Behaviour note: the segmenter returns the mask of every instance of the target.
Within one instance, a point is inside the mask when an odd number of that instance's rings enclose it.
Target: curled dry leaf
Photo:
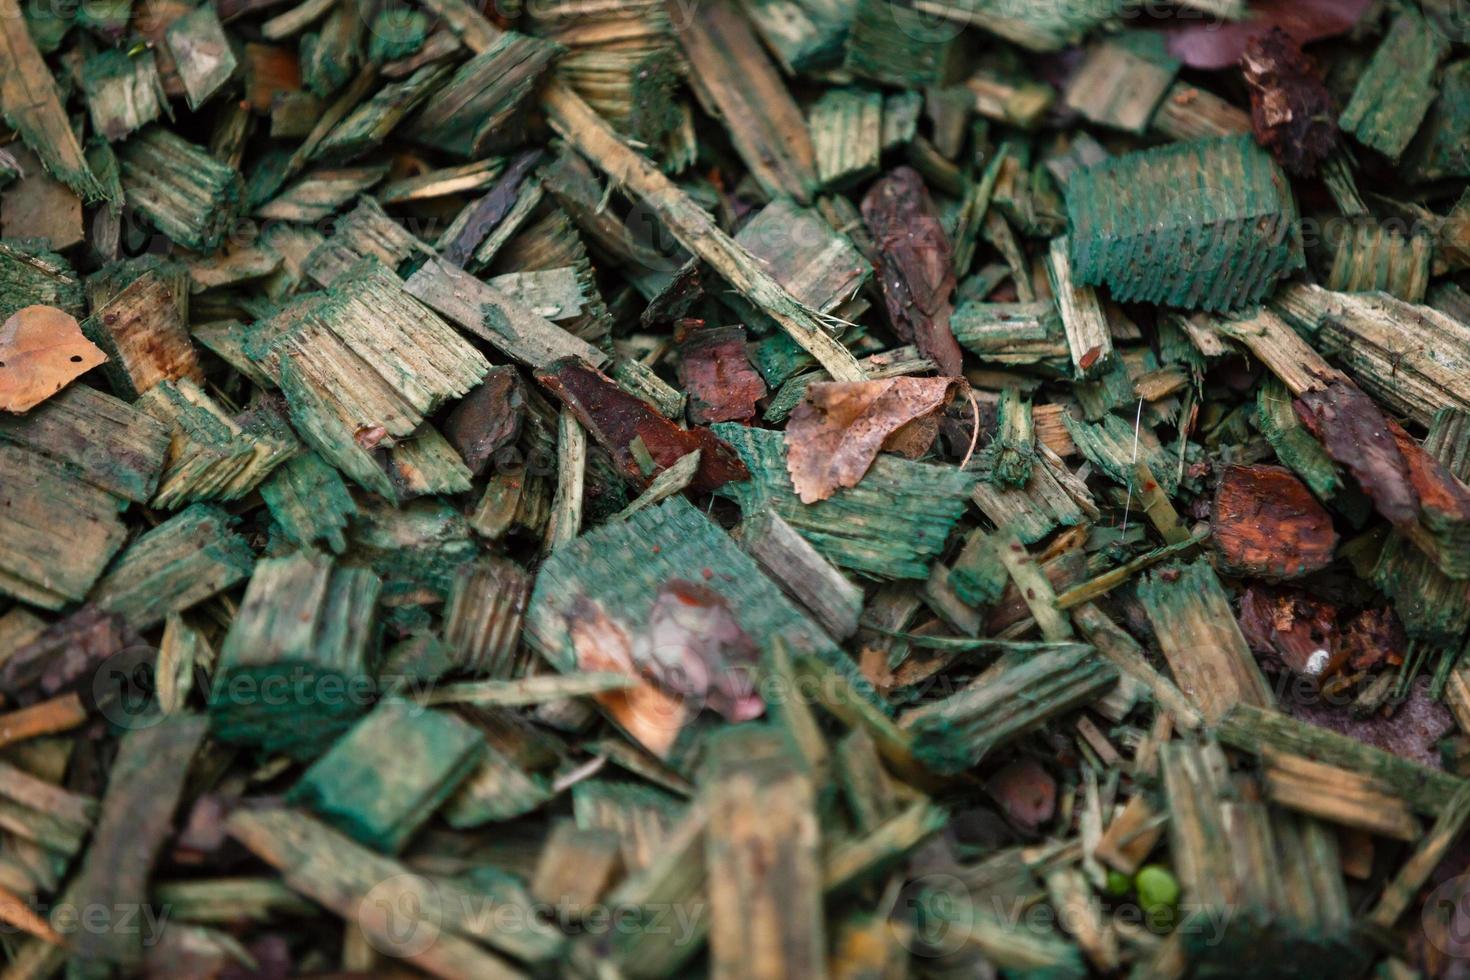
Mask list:
[[[1183,23],[1167,31],[1169,52],[1190,68],[1217,70],[1237,64],[1251,39],[1277,26],[1303,44],[1349,32],[1372,4],[1373,0],[1259,0],[1251,5],[1249,18],[1233,23],[1222,23],[1214,18],[1204,17]]]
[[[913,437],[923,431],[910,426],[921,421],[937,423],[936,416],[948,399],[957,379],[901,377],[877,381],[820,383],[811,385],[805,400],[792,411],[786,434],[788,472],[803,503],[812,503],[829,498],[840,488],[856,486],[867,472],[880,451],[898,442],[912,456],[919,440]],[[937,429],[928,430],[930,443]]]
[[[1253,128],[1257,141],[1271,152],[1288,171],[1299,176],[1311,176],[1337,144],[1339,131],[1330,95],[1314,59],[1302,51],[1300,43],[1278,27],[1273,27],[1270,31],[1251,40],[1241,60],[1244,77],[1251,94]]]
[[[16,413],[23,413],[50,398],[88,370],[107,361],[107,356],[84,336],[76,319],[63,311],[52,306],[34,305],[18,310],[0,328],[0,410]]]
[[[956,286],[951,245],[920,175],[910,167],[900,167],[874,184],[862,201],[861,213],[881,257],[881,280],[885,304],[894,330],[903,340],[913,342],[948,376],[959,376],[963,356],[951,329],[952,297]]]

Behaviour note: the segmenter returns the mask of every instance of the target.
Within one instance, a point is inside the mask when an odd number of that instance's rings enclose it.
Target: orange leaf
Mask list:
[[[33,305],[17,311],[0,328],[0,410],[22,414],[54,395],[87,371],[105,362],[108,356],[83,336],[76,319],[60,309],[43,305]]]
[[[786,433],[788,471],[803,503],[812,503],[829,498],[839,488],[855,486],[862,479],[881,450],[898,448],[909,456],[922,455],[938,430],[909,424],[936,414],[948,399],[956,379],[901,377],[877,381],[820,383],[811,385],[805,400],[792,412]],[[915,446],[915,435],[928,434],[923,446]]]

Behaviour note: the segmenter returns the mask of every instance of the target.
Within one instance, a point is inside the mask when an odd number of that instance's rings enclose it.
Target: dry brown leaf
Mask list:
[[[83,335],[76,319],[60,309],[42,305],[33,305],[17,311],[0,328],[0,410],[15,413],[23,413],[50,398],[87,371],[107,361],[107,356]]]
[[[788,470],[802,502],[812,503],[829,498],[839,488],[855,486],[862,479],[881,450],[891,447],[895,435],[906,455],[916,456],[913,435],[924,430],[908,424],[938,413],[948,399],[956,379],[901,377],[877,381],[820,383],[811,385],[804,401],[791,413],[786,433]]]

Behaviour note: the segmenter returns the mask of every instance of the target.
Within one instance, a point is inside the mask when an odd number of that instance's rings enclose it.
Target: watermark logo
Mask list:
[[[432,882],[421,876],[405,873],[381,880],[363,896],[357,911],[357,923],[370,945],[380,953],[400,958],[414,958],[426,952],[438,941],[444,919],[444,911],[438,890]]]
[[[92,677],[91,697],[100,714],[115,727],[124,730],[144,729],[158,723],[163,717],[156,704],[155,649],[145,645],[132,645],[105,659],[97,668]]]

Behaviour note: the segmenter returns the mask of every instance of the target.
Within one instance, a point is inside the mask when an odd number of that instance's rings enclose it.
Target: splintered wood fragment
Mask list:
[[[419,828],[474,770],[485,742],[477,730],[453,715],[428,710],[400,701],[385,701],[361,720],[306,771],[286,796],[287,802],[316,812],[326,821],[367,846],[384,853],[398,853]]]
[[[1392,411],[1425,426],[1442,407],[1470,410],[1470,325],[1430,307],[1407,303],[1386,295],[1341,293],[1306,284],[1293,284],[1285,287],[1270,305],[1281,317],[1313,338],[1325,354],[1338,358],[1362,388]],[[1296,395],[1303,393],[1287,382]]]
[[[1412,811],[1404,801],[1392,794],[1373,776],[1268,748],[1261,757],[1266,797],[1274,804],[1339,824],[1364,830],[1379,835],[1412,842],[1420,837],[1420,826]]]
[[[1256,423],[1280,461],[1293,471],[1311,490],[1318,499],[1332,504],[1358,524],[1367,516],[1366,499],[1352,493],[1342,468],[1330,457],[1320,443],[1308,432],[1295,412],[1292,396],[1278,379],[1272,377],[1262,384],[1257,399]],[[1363,506],[1353,506],[1354,499]]]
[[[503,707],[518,707],[577,697],[588,697],[627,689],[637,682],[624,673],[592,673],[566,675],[552,674],[509,680],[474,681],[438,686],[419,700],[426,705],[463,704]]]
[[[959,692],[940,701],[906,712],[900,723],[914,737],[914,757],[936,773],[954,775],[973,767],[997,748],[1067,712],[1095,700],[1118,681],[1119,671],[1086,644],[1069,644],[1035,655],[1007,654]]]
[[[611,950],[600,952],[621,968],[628,977],[645,980],[675,976],[681,966],[702,951],[709,927],[710,912],[707,891],[708,873],[705,856],[705,832],[709,818],[703,805],[697,801],[686,809],[682,818],[670,831],[650,864],[626,877],[606,898],[610,907],[637,910],[636,922],[652,922],[654,916],[672,914],[685,924],[683,929],[660,930],[649,928],[618,930],[610,937]]]
[[[1024,599],[1043,636],[1050,642],[1060,642],[1072,639],[1073,634],[1069,621],[1056,607],[1056,597],[1049,580],[1014,532],[1003,529],[998,534],[999,540],[997,544],[1001,562]]]
[[[0,550],[0,592],[31,604],[53,610],[83,599],[128,534],[119,517],[116,497],[101,489],[76,482],[66,465],[14,445],[0,445],[0,470],[6,474],[0,485],[0,539],[6,543]]]
[[[1437,816],[1448,801],[1461,791],[1466,781],[1446,772],[1425,767],[1349,737],[1256,705],[1240,704],[1233,708],[1218,721],[1216,732],[1221,741],[1233,748],[1259,755],[1271,751],[1305,757],[1377,780],[1389,794],[1402,798],[1420,815]]]
[[[872,265],[854,245],[849,235],[835,229],[817,209],[800,207],[789,200],[777,199],[763,208],[743,225],[733,240],[762,262],[773,277],[797,299],[819,314],[836,311],[846,312],[848,303],[873,274]]]
[[[823,913],[823,873],[814,787],[787,751],[784,741],[774,731],[757,728],[729,729],[711,739],[701,785],[701,799],[708,813],[705,848],[711,914],[709,940],[712,977],[728,980],[750,976],[797,976],[818,978],[826,976],[825,917]]]
[[[1157,108],[1174,80],[1180,64],[1174,59],[1159,55],[1150,57],[1137,49],[1143,46],[1134,42],[1137,36],[1125,36],[1125,41],[1111,40],[1092,45],[1064,94],[1064,104],[1097,124],[1138,134],[1146,132]]]
[[[1108,321],[1095,290],[1074,280],[1068,238],[1063,237],[1052,240],[1047,258],[1047,269],[1060,314],[1073,364],[1075,377],[1080,379],[1098,376],[1112,357],[1113,347]]]
[[[153,725],[125,733],[112,766],[93,839],[67,894],[82,907],[135,908],[148,901],[148,882],[155,859],[172,830],[172,822],[192,760],[209,728],[206,717],[181,715],[165,718]],[[77,931],[72,937],[72,953],[85,963],[109,964],[127,971],[138,966],[144,953],[140,930],[112,929]]]
[[[534,811],[550,800],[555,794],[542,776],[525,772],[520,764],[492,745],[487,745],[477,768],[444,808],[445,820],[453,827],[461,829],[512,819]]]
[[[73,729],[87,720],[88,713],[77,694],[73,692],[0,715],[0,746],[6,746],[39,736],[59,733]]]
[[[1366,970],[1368,959],[1356,931],[1340,866],[1336,835],[1329,826],[1245,797],[1232,779],[1223,751],[1212,741],[1197,746],[1177,740],[1161,747],[1160,760],[1169,813],[1170,848],[1185,904],[1214,912],[1233,911],[1215,941],[1184,935],[1179,968],[1207,975],[1252,975],[1308,969],[1306,957],[1327,957],[1335,964],[1360,964]],[[1312,953],[1284,953],[1311,948]]]
[[[407,118],[440,88],[450,71],[449,65],[432,64],[424,66],[402,81],[384,85],[369,98],[358,104],[315,144],[309,155],[314,160],[341,162],[353,159],[380,145]],[[314,124],[320,117],[320,107],[310,118]],[[276,136],[276,120],[273,114],[272,136]],[[286,107],[278,101],[277,110],[284,113]]]
[[[55,853],[69,857],[76,854],[92,828],[97,815],[97,802],[93,798],[74,793],[8,763],[0,763],[0,828],[20,838],[37,844]]]
[[[1094,855],[1111,867],[1130,876],[1135,874],[1166,833],[1167,814],[1158,813],[1145,792],[1139,792],[1130,799],[1125,807],[1112,820],[1093,851]]]
[[[850,351],[831,335],[821,317],[790,294],[745,250],[720,229],[713,219],[649,161],[633,150],[599,117],[576,94],[553,80],[543,94],[543,107],[553,128],[581,153],[643,201],[683,246],[702,260],[751,303],[771,317],[800,346],[814,356],[835,380],[863,380],[865,374]]]
[[[292,916],[306,916],[313,913],[315,906],[275,878],[254,878],[236,877],[204,880],[184,880],[157,883],[152,890],[152,897],[161,905],[170,908],[177,919],[193,923],[228,923],[238,918],[253,921],[267,921],[277,915]]]
[[[445,881],[433,882],[391,859],[376,854],[310,817],[287,809],[236,810],[226,823],[227,832],[263,861],[278,869],[289,886],[361,928],[374,942],[375,948],[392,952],[425,972],[451,980],[468,980],[474,976],[491,980],[519,980],[524,974],[481,946],[499,941],[509,946],[523,930],[493,931],[488,922],[475,923],[476,899]],[[422,942],[425,934],[433,935],[431,943]]]
[[[306,451],[282,464],[260,486],[261,496],[276,523],[287,536],[301,545],[323,544],[332,552],[340,554],[346,547],[344,531],[357,510],[345,482],[337,470],[329,466],[314,452]]]
[[[155,124],[127,139],[118,153],[121,183],[129,205],[138,209],[163,234],[176,243],[200,252],[212,252],[232,229],[243,202],[244,190],[240,172],[214,158],[206,150]]]
[[[824,188],[843,187],[864,179],[877,171],[882,150],[883,96],[878,91],[855,89],[828,89],[810,109],[808,122],[815,154],[817,177]]]
[[[568,405],[562,407],[558,420],[557,433],[556,487],[551,504],[550,515],[543,543],[543,552],[548,553],[576,538],[581,533],[587,461],[587,430],[572,407]]]
[[[372,688],[366,658],[372,634],[371,625],[381,580],[368,569],[338,566],[329,558],[300,553],[258,562],[241,605],[222,644],[209,706],[213,734],[223,741],[259,745],[269,751],[282,751],[297,757],[310,757],[347,729],[367,707]],[[263,698],[264,689],[283,684],[290,690],[293,676],[313,678],[298,698]]]
[[[1249,113],[1214,94],[1184,81],[1174,81],[1154,115],[1152,125],[1153,131],[1169,139],[1185,142],[1211,137],[1218,137],[1251,132],[1251,119]]]
[[[933,18],[925,12],[910,6],[895,6],[880,0],[858,0],[849,7],[850,25],[845,44],[844,69],[857,75],[897,88],[918,88],[948,83],[954,73],[959,57],[959,33],[953,25]]]
[[[641,494],[608,520],[625,520],[633,514],[685,490],[693,481],[700,468],[701,450],[695,449],[664,470],[652,480]]]
[[[1167,145],[1110,159],[1077,173],[1069,183],[1066,194],[1072,274],[1080,285],[1108,285],[1113,299],[1122,302],[1148,302],[1191,309],[1230,310],[1261,301],[1284,277],[1305,264],[1295,200],[1288,179],[1274,159],[1246,135]],[[1171,211],[1172,202],[1187,193],[1191,201],[1186,218]]]
[[[163,621],[169,614],[185,610],[247,578],[253,566],[253,556],[247,540],[231,528],[235,521],[217,508],[201,504],[192,506],[140,536],[121,555],[92,591],[91,600],[103,609],[121,614],[136,630],[146,630]]]
[[[689,81],[702,102],[726,127],[736,150],[754,178],[771,197],[789,197],[802,204],[809,203],[818,183],[813,149],[802,114],[740,8],[729,0],[717,0],[701,5],[676,34],[690,65]]]
[[[985,480],[975,483],[972,498],[978,508],[998,527],[1010,527],[1024,544],[1032,544],[1044,538],[1058,526],[1073,527],[1098,517],[1098,511],[1084,485],[1075,479],[1058,460],[1049,457],[1044,449],[1039,455],[1039,465],[1033,466],[1030,480],[1021,491],[999,486]]]
[[[575,917],[598,902],[623,871],[620,839],[612,830],[598,827],[584,828],[565,820],[558,823],[542,850],[530,886],[531,894],[547,906],[566,905]]]
[[[81,281],[67,260],[40,242],[17,242],[0,240],[0,317],[8,318],[17,311],[31,305],[53,306],[78,317],[85,313],[85,301]]]
[[[190,110],[196,110],[228,81],[235,71],[237,62],[214,6],[205,4],[176,20],[165,29],[165,39],[183,85]]]
[[[1035,438],[1030,402],[1023,400],[1018,388],[1008,387],[1003,391],[997,410],[997,430],[994,438],[984,451],[982,462],[989,465],[991,481],[1002,486],[1022,489],[1030,480],[1036,459]]]
[[[506,159],[499,157],[491,157],[470,164],[431,171],[411,177],[395,180],[381,188],[375,196],[383,205],[408,203],[479,190],[489,186],[505,171]]]
[[[1424,230],[1415,228],[1405,233],[1372,217],[1359,217],[1345,228],[1331,222],[1324,226],[1326,243],[1333,255],[1325,284],[1328,289],[1352,293],[1385,292],[1408,303],[1423,303],[1431,276],[1435,244],[1434,236]]]
[[[1322,356],[1293,330],[1291,324],[1275,313],[1265,309],[1245,318],[1211,320],[1210,325],[1216,332],[1242,344],[1296,396],[1324,386],[1343,375],[1330,366]],[[1290,292],[1294,287],[1287,286],[1284,291]]]
[[[157,272],[146,271],[94,312],[82,325],[83,331],[109,355],[110,361],[105,370],[115,389],[128,400],[135,399],[162,381],[185,379],[202,385],[204,375],[186,325],[186,306],[172,283]]]
[[[1055,301],[1045,300],[1026,303],[994,303],[962,302],[955,311],[951,321],[954,334],[960,345],[984,361],[1019,366],[1069,358],[1072,351]]]
[[[734,480],[742,480],[749,474],[737,453],[708,427],[681,428],[652,407],[623,391],[609,378],[574,358],[555,362],[536,374],[537,380],[560,399],[582,427],[611,454],[615,464],[635,486],[645,487],[653,478],[695,450],[700,450],[699,466],[690,485],[701,491],[712,491]]]
[[[823,885],[828,894],[840,894],[889,870],[928,838],[944,827],[947,817],[945,811],[925,798],[921,798],[865,835],[838,840],[827,848],[824,855]]]
[[[23,15],[18,0],[0,0],[0,19],[5,24],[0,33],[0,61],[6,68],[0,75],[0,112],[44,163],[47,170],[70,187],[85,201],[92,202],[108,196],[107,189],[91,171],[68,117],[57,86],[31,34],[30,21]]]
[[[1076,940],[1093,966],[1102,971],[1116,970],[1120,963],[1119,939],[1110,919],[1105,918],[1100,901],[1082,870],[1077,868],[1064,867],[1049,870],[1044,876],[1048,898],[1065,928]]]
[[[980,116],[1023,129],[1034,129],[1055,103],[1056,93],[1051,85],[1037,82],[1017,73],[981,68],[963,82],[973,96],[975,112]]]
[[[831,564],[808,542],[778,514],[764,510],[746,517],[738,531],[738,542],[783,590],[810,611],[835,640],[844,640],[856,631],[863,606],[863,591]]]
[[[918,0],[915,9],[929,16],[931,24],[936,19],[951,21],[954,25],[971,24],[1032,52],[1054,52],[1078,43],[1090,32],[1113,15],[1107,8],[1068,4],[1010,5],[992,0]]]
[[[746,515],[772,509],[834,564],[842,568],[889,578],[925,579],[971,495],[980,484],[977,473],[910,461],[893,455],[879,455],[858,485],[837,490],[829,499],[804,505],[790,478],[785,438],[780,432],[721,422],[711,430],[735,449],[751,476],[747,481],[727,483],[720,491],[736,500]],[[841,534],[832,530],[841,523]]]
[[[159,78],[156,59],[148,52],[141,56],[131,56],[121,49],[109,48],[87,59],[81,67],[80,79],[94,129],[109,141],[117,141],[158,118],[166,100]]]
[[[1208,539],[1209,533],[1203,531],[1139,555],[1129,561],[1082,584],[1057,595],[1056,605],[1059,610],[1067,610],[1095,600],[1108,593],[1140,573],[1163,561],[1186,555],[1190,550]]]
[[[44,917],[32,911],[25,899],[0,885],[0,921],[29,934],[58,951],[64,960],[66,944],[64,937],[55,931]],[[6,976],[19,975],[18,968],[23,958],[17,954],[12,959],[9,967],[6,971]],[[57,972],[48,969],[47,974]]]
[[[1450,50],[1449,39],[1415,7],[1397,12],[1387,35],[1358,81],[1351,99],[1341,114],[1339,125],[1363,144],[1397,161],[1418,131],[1436,95],[1433,80],[1439,63]]]
[[[1096,424],[1078,421],[1068,415],[1063,415],[1063,422],[1082,456],[1120,486],[1127,487],[1133,485],[1134,458],[1145,463],[1164,493],[1169,494],[1177,490],[1178,475],[1174,459],[1163,448],[1146,422],[1137,427],[1119,415],[1110,413]]]
[[[1470,784],[1461,787],[1454,796],[1445,802],[1432,827],[1386,887],[1378,902],[1366,917],[1369,923],[1385,931],[1392,929],[1459,837],[1470,817]]]
[[[209,642],[200,631],[188,623],[177,613],[170,613],[166,618],[154,671],[156,694],[160,712],[166,715],[182,713],[194,684],[195,670],[212,670],[215,652]]]
[[[387,163],[368,166],[315,169],[301,177],[254,211],[255,216],[261,218],[306,223],[319,222],[329,217],[345,204],[381,181],[389,173]]]
[[[1218,722],[1234,705],[1243,704],[1264,708],[1273,705],[1272,693],[1239,628],[1227,596],[1209,562],[1199,558],[1191,563],[1174,565],[1151,573],[1138,588],[1138,594],[1154,628],[1155,634],[1179,686],[1210,723]]]
[[[521,661],[519,655],[522,619],[531,588],[531,577],[515,562],[505,558],[485,557],[461,566],[456,573],[444,616],[444,639],[450,646],[456,671],[477,677],[508,679],[515,676]]]
[[[538,314],[517,300],[447,262],[434,258],[428,260],[404,282],[404,291],[513,359],[534,368],[545,368],[562,357],[576,357],[595,367],[606,363],[606,354]]]
[[[484,50],[458,67],[432,98],[420,106],[408,124],[398,131],[406,139],[466,160],[476,160],[519,144],[524,134],[524,121],[532,96],[561,48],[553,43],[511,32],[502,33]]]
[[[1226,574],[1277,579],[1297,578],[1323,569],[1333,561],[1338,540],[1331,518],[1303,483],[1281,466],[1227,466],[1217,487],[1211,519],[1212,538]]]
[[[256,488],[276,467],[296,453],[298,446],[284,420],[276,419],[272,427],[248,429],[230,417],[191,380],[164,381],[151,387],[138,401],[139,407],[174,430],[166,464],[151,505],[165,510],[204,500],[235,500]]]
[[[1137,494],[1146,516],[1160,536],[1169,544],[1177,544],[1189,538],[1189,532],[1183,525],[1167,494],[1146,461],[1139,461],[1133,468],[1130,485]]]
[[[466,395],[491,368],[484,356],[437,315],[413,299],[396,277],[370,258],[336,280],[326,294],[311,294],[301,304],[293,329],[272,344],[270,350],[257,360],[264,367],[289,360],[304,380],[336,402],[339,421],[358,430],[381,426],[386,436],[394,439],[410,437],[430,415],[446,402]]]

